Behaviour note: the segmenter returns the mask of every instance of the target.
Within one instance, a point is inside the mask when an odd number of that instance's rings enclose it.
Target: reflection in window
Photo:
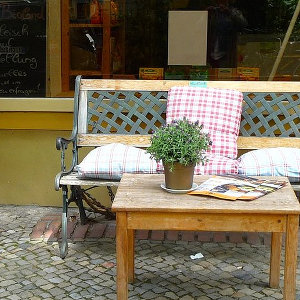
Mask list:
[[[67,91],[69,83],[74,81],[74,76],[80,73],[86,76],[106,78],[175,79],[198,80],[267,80],[270,74],[298,1],[294,0],[153,0],[72,0],[70,9],[65,13],[69,18],[69,32],[65,32],[64,36],[70,40],[70,47],[62,53],[70,52],[69,57],[69,66],[62,69],[70,68],[64,85]],[[169,46],[169,11],[183,12],[192,11],[207,11],[207,26],[205,44],[200,48],[205,49],[204,63],[198,65],[168,64]],[[274,80],[299,80],[300,72],[299,21],[297,21],[293,29],[292,35],[282,57]],[[183,35],[187,32],[179,27],[175,36]],[[193,48],[191,44],[186,44],[181,47]],[[193,40],[199,39],[196,33]],[[63,64],[67,61],[67,57],[63,59]]]
[[[126,2],[126,40],[125,54],[126,58],[125,71],[129,74],[133,74],[138,77],[140,67],[163,68],[165,78],[176,79],[204,79],[217,80],[221,79],[240,80],[267,80],[279,50],[295,8],[297,1],[267,0],[238,0],[234,1],[226,0],[202,0],[184,0],[162,1],[131,0]],[[171,66],[167,64],[168,58],[168,13],[171,10],[183,11],[188,10],[208,10],[207,62],[206,66]],[[298,80],[300,73],[300,50],[298,36],[300,26],[298,21],[294,28],[292,36],[283,57],[276,75],[275,80]]]

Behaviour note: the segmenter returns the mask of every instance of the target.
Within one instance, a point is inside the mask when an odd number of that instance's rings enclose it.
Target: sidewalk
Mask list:
[[[78,223],[77,209],[71,209],[69,221],[69,252],[65,260],[60,259],[58,246],[61,208],[46,208],[35,206],[0,206],[1,211],[0,226],[0,299],[102,299],[116,299],[115,221],[106,221],[102,217],[91,215],[92,221],[83,226]],[[226,233],[215,232],[211,233],[193,232],[151,231],[138,231],[136,235],[136,282],[129,286],[130,299],[222,299],[226,300],[231,299],[282,299],[282,290],[268,288],[268,280],[270,248],[270,234]],[[300,271],[297,269],[297,294],[296,299],[300,299]],[[189,256],[201,253],[203,258],[193,259]],[[281,276],[281,288],[283,284]]]

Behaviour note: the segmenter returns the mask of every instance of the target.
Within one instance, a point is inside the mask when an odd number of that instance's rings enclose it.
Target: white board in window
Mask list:
[[[206,65],[207,47],[207,35],[208,11],[169,11],[168,30],[168,65]]]

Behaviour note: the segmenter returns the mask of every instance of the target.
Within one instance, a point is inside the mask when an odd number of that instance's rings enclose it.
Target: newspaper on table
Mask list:
[[[250,201],[258,198],[281,188],[286,185],[286,181],[273,180],[258,178],[260,179],[241,175],[224,175],[220,176],[214,176],[205,181],[194,190],[188,193],[194,195],[203,195],[210,196],[233,201],[237,200],[241,200]]]

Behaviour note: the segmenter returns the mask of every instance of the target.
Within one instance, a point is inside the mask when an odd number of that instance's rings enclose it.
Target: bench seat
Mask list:
[[[61,185],[65,185],[84,186],[117,186],[119,185],[119,181],[110,180],[96,179],[91,178],[87,179],[79,177],[77,172],[71,172],[70,174],[66,175],[61,178],[60,183]]]
[[[98,179],[88,178],[90,179],[80,178],[77,173],[78,172],[71,172],[70,174],[66,175],[61,178],[60,183],[62,185],[83,186],[98,186],[96,187],[105,186],[111,186],[115,187],[119,186],[119,181],[109,180]],[[295,192],[300,192],[300,184],[298,183],[293,183],[291,184]]]

